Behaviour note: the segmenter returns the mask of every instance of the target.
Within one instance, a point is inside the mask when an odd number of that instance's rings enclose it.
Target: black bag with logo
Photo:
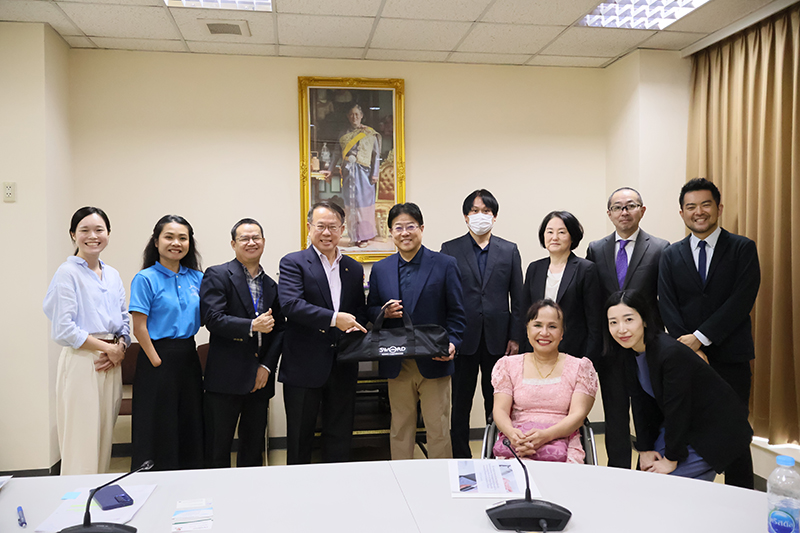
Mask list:
[[[406,313],[402,313],[403,327],[390,328],[382,329],[385,313],[381,312],[371,331],[366,334],[359,332],[354,332],[343,335],[339,343],[339,353],[337,359],[340,362],[377,361],[389,359],[447,357],[449,353],[449,337],[445,328],[435,324],[430,324],[414,326]]]

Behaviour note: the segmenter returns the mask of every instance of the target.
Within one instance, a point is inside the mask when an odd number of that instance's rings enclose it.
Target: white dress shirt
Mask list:
[[[314,246],[312,246],[319,257],[327,278],[333,306],[333,314],[330,325],[332,327],[336,326],[336,321],[339,310],[341,297],[341,280],[339,271],[339,267],[342,255],[338,247],[336,250],[336,257],[331,265],[327,257]]]
[[[709,236],[703,239],[706,243],[706,268],[705,277],[707,277],[712,258],[722,229],[719,225]],[[700,240],[693,232],[690,236],[690,247],[696,269],[699,271],[699,255],[700,249],[699,244]],[[711,340],[698,330],[692,333],[704,346],[708,346],[712,344]]]

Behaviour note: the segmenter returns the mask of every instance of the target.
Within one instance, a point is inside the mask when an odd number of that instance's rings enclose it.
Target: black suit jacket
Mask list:
[[[330,323],[333,316],[333,305],[327,277],[318,254],[312,246],[304,250],[288,254],[281,259],[279,292],[281,304],[287,319],[283,356],[279,372],[279,381],[292,386],[311,388],[322,387],[327,381],[336,359],[338,341],[344,333]],[[339,272],[342,287],[339,311],[352,314],[360,324],[365,325],[367,320],[363,282],[364,276],[361,264],[346,255],[340,259]]]
[[[442,244],[441,252],[456,259],[460,270],[463,295],[463,303],[466,314],[466,326],[460,350],[460,354],[474,354],[478,349],[482,333],[488,352],[494,355],[504,355],[508,340],[520,341],[520,323],[522,311],[522,291],[523,281],[521,267],[521,258],[516,244],[493,235],[490,240],[484,275],[481,276],[474,249],[474,239],[468,234]]]
[[[257,334],[249,335],[251,323],[256,316],[253,302],[241,263],[235,259],[227,263],[210,267],[205,271],[200,290],[200,302],[201,322],[210,332],[209,348],[204,379],[204,387],[207,391],[230,394],[247,394],[252,391],[259,365],[263,364],[271,371],[266,387],[270,397],[274,395],[274,374],[281,353],[285,326],[285,321],[278,298],[278,285],[265,273],[262,279],[264,309],[271,309],[276,324],[270,334],[262,334],[262,345],[259,350]]]
[[[602,306],[610,295],[620,290],[636,290],[642,294],[651,306],[657,318],[659,327],[663,327],[658,308],[657,296],[658,286],[658,270],[660,258],[663,251],[669,245],[668,241],[653,236],[640,229],[629,264],[625,280],[621,289],[618,282],[616,268],[616,232],[604,238],[590,243],[587,250],[586,259],[596,264],[601,288],[601,304]],[[605,324],[605,317],[600,318]]]
[[[640,385],[637,374],[636,352],[625,349],[625,369],[637,438],[635,447],[640,451],[652,451],[662,423],[665,428],[666,457],[674,462],[687,458],[687,445],[691,445],[703,459],[720,473],[736,459],[748,451],[753,433],[747,418],[747,410],[732,388],[708,365],[689,348],[659,331],[654,340],[646,345],[646,356],[654,397],[649,396]]]
[[[659,269],[659,306],[662,318],[670,335],[675,338],[698,330],[711,340],[712,345],[701,348],[711,361],[730,363],[748,361],[754,358],[754,345],[752,336],[750,315],[760,284],[760,269],[755,243],[748,238],[730,233],[722,228],[709,268],[705,285],[703,285],[693,259],[689,237],[670,245],[662,254]]]
[[[600,289],[596,265],[571,253],[563,273],[557,296],[557,302],[561,307],[564,314],[564,336],[559,346],[560,351],[576,357],[589,357],[597,367],[602,349],[601,327],[605,324],[601,322]],[[547,275],[550,263],[549,257],[531,263],[527,269],[523,291],[523,312],[526,313],[531,304],[544,297]],[[531,347],[527,339],[526,325],[523,317],[521,321],[521,330],[525,342],[526,350],[530,351]]]

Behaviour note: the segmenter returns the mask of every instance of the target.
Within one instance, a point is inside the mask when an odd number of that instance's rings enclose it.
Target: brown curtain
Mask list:
[[[696,54],[693,58],[692,95],[689,123],[687,178],[704,177],[717,183],[721,190],[723,206],[722,226],[732,232],[744,235],[755,241],[758,249],[762,275],[761,287],[753,312],[756,353],[750,418],[757,436],[767,437],[773,444],[800,441],[800,80],[800,5],[796,5]]]

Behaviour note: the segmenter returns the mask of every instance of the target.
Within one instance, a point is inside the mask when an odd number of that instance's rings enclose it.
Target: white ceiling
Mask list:
[[[576,23],[597,5],[600,0],[273,0],[273,13],[167,7],[162,0],[0,0],[0,21],[42,22],[50,24],[73,48],[110,49],[325,58],[580,67],[602,68],[636,49],[681,50],[770,4],[786,3],[779,0],[713,0],[662,31],[577,27]],[[250,36],[212,35],[204,22],[209,21],[246,21]]]

